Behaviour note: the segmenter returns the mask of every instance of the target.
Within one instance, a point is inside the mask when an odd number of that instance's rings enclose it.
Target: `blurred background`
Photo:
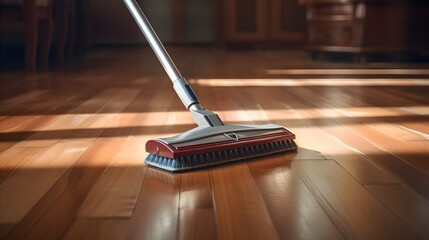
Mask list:
[[[140,4],[163,42],[168,45],[203,46],[227,50],[240,49],[258,50],[271,49],[289,49],[306,51],[309,57],[323,61],[329,61],[338,56],[345,56],[352,61],[363,62],[376,59],[408,61],[426,61],[429,44],[429,31],[427,31],[429,20],[429,1],[411,0],[215,0],[138,0]],[[25,69],[30,73],[54,68],[76,59],[81,60],[90,49],[94,49],[146,45],[145,41],[137,26],[121,0],[106,1],[102,0],[1,0],[1,70]]]
[[[298,152],[179,175],[163,172],[147,166],[142,161],[147,155],[143,146],[150,139],[172,136],[195,127],[195,123],[175,93],[167,76],[148,45],[122,0],[0,0],[0,239],[58,239],[342,239],[429,239],[429,38],[429,0],[137,0],[180,71],[201,99],[203,106],[217,113],[226,124],[264,124],[270,122],[287,127],[297,136]]]

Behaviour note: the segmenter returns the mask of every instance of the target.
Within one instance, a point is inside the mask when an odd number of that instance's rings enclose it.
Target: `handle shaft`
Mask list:
[[[134,18],[137,24],[143,33],[151,47],[155,53],[168,75],[172,82],[182,77],[180,73],[174,64],[158,37],[141,9],[135,0],[124,0],[124,1],[130,12]]]
[[[199,101],[195,94],[184,78],[183,78],[171,59],[146,17],[141,9],[135,0],[124,0],[124,2],[130,12],[134,18],[137,24],[143,33],[149,44],[165,70],[173,84],[174,89],[184,105],[187,109],[196,111],[202,109],[200,105],[199,106]]]

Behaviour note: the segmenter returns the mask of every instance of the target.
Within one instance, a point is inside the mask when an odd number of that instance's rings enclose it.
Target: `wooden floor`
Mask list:
[[[305,53],[281,51],[229,52],[200,48],[170,48],[175,63],[198,94],[203,106],[218,113],[225,123],[257,124],[270,122],[286,126],[297,136],[298,152],[179,174],[172,174],[144,165],[144,143],[149,139],[176,134],[195,127],[192,120],[173,91],[170,83],[151,51],[147,48],[95,50],[82,62],[66,68],[32,76],[19,72],[1,72],[0,159],[0,239],[331,239],[429,239],[429,69],[427,64],[325,62],[308,60]]]

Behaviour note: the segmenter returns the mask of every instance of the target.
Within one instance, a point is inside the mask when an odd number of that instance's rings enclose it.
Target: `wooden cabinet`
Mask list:
[[[369,53],[412,52],[429,49],[429,31],[427,31],[427,24],[429,21],[429,2],[416,0],[300,0],[300,2],[306,6],[307,32],[308,37],[307,42],[307,48],[312,51],[319,52],[336,52]]]
[[[303,42],[305,30],[305,18],[304,9],[298,5],[298,0],[222,0],[218,2],[217,14],[218,18],[218,42],[224,45],[250,44],[253,45],[257,44],[292,43]]]
[[[161,40],[165,44],[173,43],[178,44],[212,43],[214,40],[214,0],[137,0],[138,3],[142,9]],[[94,44],[146,44],[146,40],[123,2],[124,1],[108,1],[108,5],[104,0],[90,0],[91,32],[91,38]],[[83,2],[88,0],[79,0]]]
[[[228,0],[224,2],[223,14],[224,18],[223,30],[227,41],[264,41],[268,36],[268,3],[264,0],[234,0],[232,1]]]
[[[164,43],[185,44],[209,44],[214,43],[219,46],[247,44],[252,45],[302,45],[305,41],[305,8],[295,0],[138,0],[139,4],[145,13],[160,38]],[[146,42],[140,31],[122,1],[114,1],[106,5],[104,0],[92,0],[90,5],[91,25],[91,32],[90,36],[93,43],[98,44],[141,44]]]

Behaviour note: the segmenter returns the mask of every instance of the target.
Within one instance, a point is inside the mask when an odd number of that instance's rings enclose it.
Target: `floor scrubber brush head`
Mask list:
[[[146,150],[149,154],[145,161],[147,164],[173,172],[184,171],[252,158],[288,151],[292,151],[298,149],[293,140],[296,136],[285,128],[281,126],[273,124],[259,125],[225,125],[217,115],[209,110],[202,108],[196,95],[175,66],[138,4],[136,0],[124,0],[125,3],[165,70],[173,84],[174,89],[184,105],[189,110],[191,115],[198,127],[173,137],[151,140],[146,143]]]
[[[265,125],[228,125],[212,127],[198,127],[182,134],[169,138],[165,138],[150,140],[146,143],[146,150],[149,154],[144,163],[172,172],[178,172],[213,166],[226,163],[254,158],[283,152],[296,150],[297,146],[293,140],[296,136],[288,130],[281,126],[273,124]]]

